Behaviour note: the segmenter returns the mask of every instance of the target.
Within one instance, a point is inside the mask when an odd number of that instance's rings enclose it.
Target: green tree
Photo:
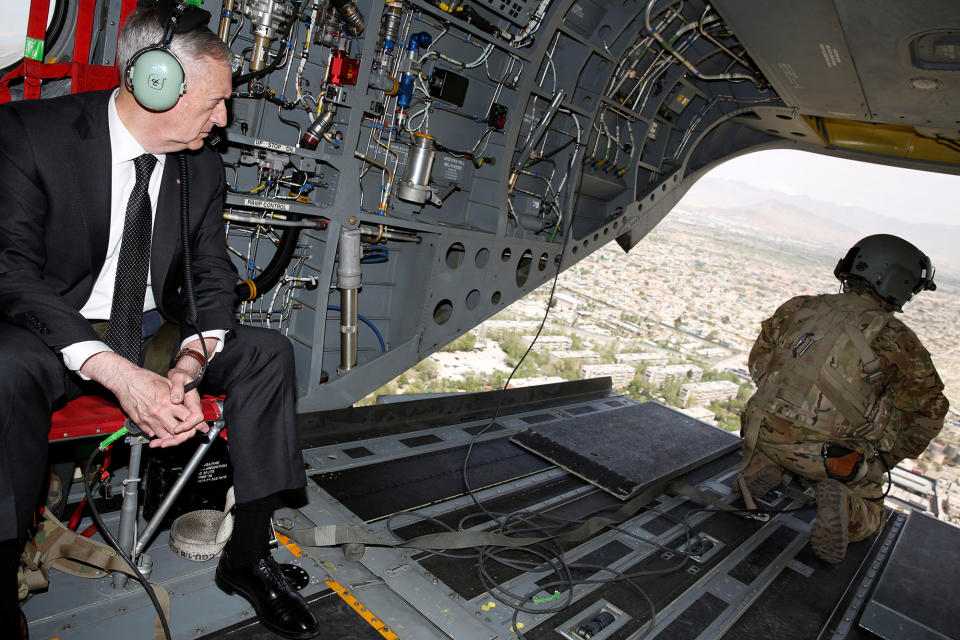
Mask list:
[[[476,347],[477,339],[473,333],[469,332],[452,342],[442,349],[442,351],[471,351]]]

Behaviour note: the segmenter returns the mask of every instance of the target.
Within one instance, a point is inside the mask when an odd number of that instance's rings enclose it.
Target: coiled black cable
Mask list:
[[[301,228],[293,227],[285,229],[281,236],[275,254],[265,268],[254,278],[249,282],[245,280],[236,286],[234,290],[236,295],[240,301],[254,300],[263,292],[269,291],[277,284],[284,273],[297,247]]]

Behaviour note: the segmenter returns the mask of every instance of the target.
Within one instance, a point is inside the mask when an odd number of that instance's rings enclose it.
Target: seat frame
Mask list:
[[[223,396],[202,396],[201,401],[204,418],[210,425],[210,430],[201,436],[204,440],[185,466],[180,476],[167,493],[142,532],[137,537],[137,525],[139,509],[138,496],[143,445],[150,441],[144,435],[127,435],[124,441],[131,447],[127,478],[123,482],[121,513],[117,539],[119,546],[147,578],[152,571],[152,559],[144,551],[185,485],[197,469],[219,434],[224,433]],[[118,430],[127,423],[128,418],[117,404],[105,398],[87,395],[79,397],[53,413],[48,441],[55,442],[101,435],[105,436]],[[118,589],[125,588],[128,580],[125,574],[116,571],[113,576],[113,586]]]

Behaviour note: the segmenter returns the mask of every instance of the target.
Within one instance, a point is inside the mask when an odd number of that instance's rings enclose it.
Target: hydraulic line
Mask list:
[[[354,156],[386,172],[387,179],[382,192],[379,211],[380,215],[385,215],[391,192],[394,178],[394,172],[385,164],[358,151],[354,151]]]
[[[317,229],[326,229],[328,225],[328,221],[324,219],[312,220],[289,220],[277,218],[263,218],[248,214],[240,214],[231,212],[222,214],[224,219],[233,222],[237,222],[267,226],[280,227]]]
[[[689,61],[676,49],[659,34],[656,30],[652,29],[650,20],[651,10],[658,0],[650,0],[644,13],[646,32],[650,35],[668,52],[689,70],[696,77],[702,80],[748,80],[757,85],[761,84],[754,75],[739,73],[709,74],[702,74],[699,69]],[[686,30],[697,28],[698,24],[688,25],[682,30]]]
[[[554,96],[543,117],[532,132],[519,156],[513,172],[511,176],[508,188],[508,196],[512,193],[520,174],[520,170],[525,168],[535,148],[546,131],[566,94],[565,90],[561,89]]]
[[[357,314],[357,319],[367,325],[374,333],[377,338],[381,348],[382,353],[386,352],[385,342],[380,331],[378,329],[370,320],[362,315]],[[328,305],[326,309],[341,312],[341,307],[334,305]]]
[[[266,267],[262,270],[260,274],[251,280],[244,280],[235,287],[234,291],[241,302],[254,300],[277,284],[284,273],[293,255],[299,240],[300,227],[292,227],[284,230],[274,255]]]

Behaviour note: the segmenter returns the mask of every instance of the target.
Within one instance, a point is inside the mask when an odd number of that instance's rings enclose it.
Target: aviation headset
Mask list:
[[[169,48],[174,35],[188,32],[200,26],[206,25],[211,14],[186,0],[160,0],[156,7],[158,19],[166,26],[161,41],[141,49],[131,56],[126,65],[123,74],[124,83],[140,105],[152,111],[165,111],[173,107],[186,90],[184,69],[182,63]]]

